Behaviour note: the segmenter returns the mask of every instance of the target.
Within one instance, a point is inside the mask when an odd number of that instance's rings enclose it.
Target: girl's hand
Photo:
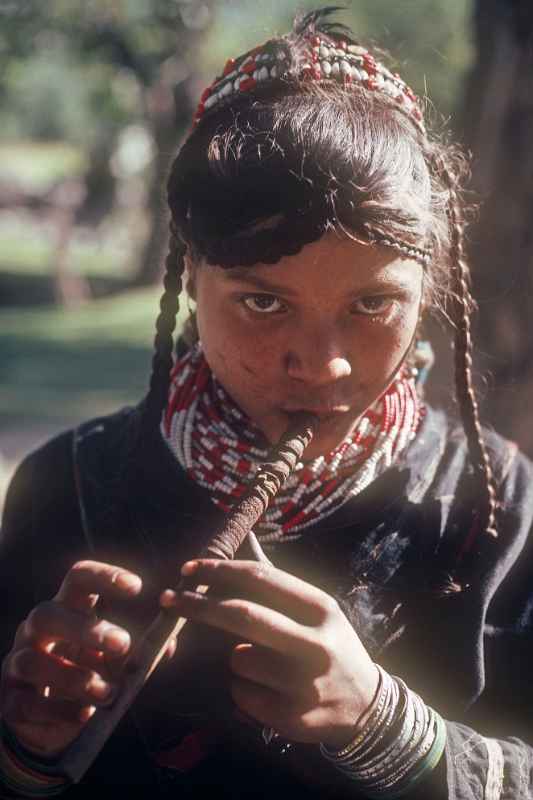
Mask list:
[[[225,599],[186,591],[180,594],[167,590],[160,596],[163,607],[175,607],[183,617],[224,630],[243,639],[234,649],[231,658],[233,699],[240,710],[263,725],[273,728],[286,738],[301,742],[322,743],[333,749],[341,748],[354,737],[356,720],[362,722],[378,688],[378,671],[335,600],[319,589],[287,573],[268,565],[250,561],[227,561],[206,559],[189,562],[182,567],[182,575],[193,576],[197,585],[207,584],[215,593],[222,589]]]
[[[93,611],[99,597],[132,596],[140,592],[142,584],[140,577],[119,567],[92,561],[77,562],[69,571],[53,601],[40,603],[19,626],[12,649],[4,660],[0,688],[0,705],[2,717],[23,746],[37,756],[52,757],[60,754],[78,735],[97,705],[112,701],[116,689],[111,678],[112,666],[118,666],[130,648],[131,640],[128,632],[97,616]]]

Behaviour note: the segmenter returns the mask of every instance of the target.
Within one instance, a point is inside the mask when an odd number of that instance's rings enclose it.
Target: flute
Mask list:
[[[91,765],[123,716],[132,704],[141,689],[162,658],[170,639],[178,636],[186,621],[174,608],[161,610],[133,649],[125,664],[120,677],[120,689],[114,701],[108,706],[98,708],[86,724],[80,734],[63,753],[57,764],[58,771],[73,783],[78,783]],[[299,461],[312,438],[317,424],[317,418],[309,413],[303,412],[292,415],[291,424],[276,446],[272,449],[239,503],[230,511],[221,530],[212,537],[198,557],[206,558],[233,559],[237,551]],[[206,591],[207,587],[199,587],[186,578],[182,578],[177,584],[176,591],[192,588],[198,591]]]

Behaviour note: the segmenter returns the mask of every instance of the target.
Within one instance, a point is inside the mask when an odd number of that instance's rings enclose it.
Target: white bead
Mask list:
[[[269,78],[269,71],[267,67],[263,66],[258,72],[258,76],[257,80],[261,81],[265,80]]]
[[[331,73],[332,69],[331,64],[327,61],[322,61],[320,65],[321,67],[322,72],[328,77]]]
[[[238,91],[241,83],[244,79],[244,77],[240,77],[235,80],[233,85],[235,90]]]
[[[338,76],[340,73],[340,68],[339,61],[338,63],[337,61],[332,64],[331,73],[334,76]]]
[[[274,78],[278,77],[279,73],[279,70],[277,66],[275,65],[271,68],[270,73],[271,77]]]
[[[352,54],[360,56],[364,55],[369,52],[368,51],[367,49],[361,46],[357,45],[349,45],[347,48],[347,52],[351,53]]]
[[[340,72],[344,75],[351,75],[351,68],[349,63],[345,60],[341,60],[340,65]]]
[[[329,58],[330,54],[330,50],[326,47],[324,46],[320,46],[319,51],[319,56],[321,59],[325,59]]]
[[[231,81],[224,85],[220,91],[220,96],[225,97],[233,93],[233,85]]]

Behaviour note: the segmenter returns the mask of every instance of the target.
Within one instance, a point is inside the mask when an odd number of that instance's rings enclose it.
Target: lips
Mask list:
[[[282,409],[286,414],[291,415],[303,412],[312,414],[319,418],[322,422],[334,419],[338,419],[351,411],[349,407],[345,405],[334,406],[312,407],[306,406],[286,408]]]

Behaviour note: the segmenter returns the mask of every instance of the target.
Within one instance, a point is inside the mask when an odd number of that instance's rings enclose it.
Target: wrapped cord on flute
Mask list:
[[[75,741],[66,750],[57,763],[57,773],[75,783],[80,781],[112,733],[163,656],[169,639],[178,635],[187,620],[179,617],[174,609],[162,609],[134,648],[126,663],[120,679],[120,690],[115,700],[108,706],[98,708]],[[301,458],[305,449],[311,441],[318,420],[314,415],[304,412],[293,415],[290,425],[278,444],[271,452],[269,459],[259,470],[252,484],[237,505],[228,515],[221,531],[215,534],[198,557],[233,559],[237,551],[265,511],[270,502]],[[184,578],[177,584],[176,591],[192,588],[196,591],[206,591],[207,587],[200,587],[191,582],[191,578]],[[253,538],[251,544],[253,552],[257,551],[256,543]]]

